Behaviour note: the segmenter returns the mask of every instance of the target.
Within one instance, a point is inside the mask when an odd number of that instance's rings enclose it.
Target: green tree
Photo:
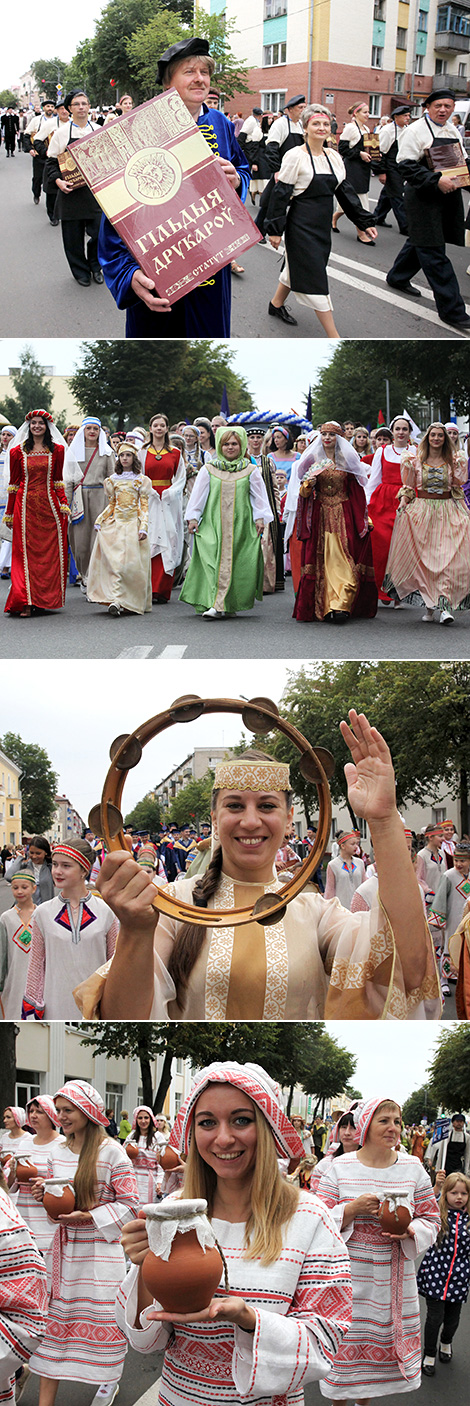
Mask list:
[[[159,827],[161,819],[161,812],[158,800],[148,797],[144,797],[126,816],[124,822],[126,826],[131,826],[136,830],[145,832],[148,831],[152,834],[156,833]]]
[[[402,412],[405,404],[415,420],[424,427],[431,417],[428,399],[427,381],[424,377],[419,389],[414,383],[410,397],[410,381],[403,371],[401,355],[397,349],[399,344],[373,342],[373,355],[364,355],[365,342],[355,341],[339,344],[330,362],[319,371],[316,383],[312,385],[312,421],[315,426],[331,416],[333,406],[341,407],[340,413],[342,417],[348,416],[358,423],[376,426],[379,410],[386,411],[386,398],[385,377],[389,380],[391,416]]]
[[[65,61],[57,57],[47,59],[39,59],[33,62],[30,66],[35,79],[40,96],[47,96],[54,100],[56,93],[57,84],[63,82],[67,67]]]
[[[0,91],[0,107],[4,108],[13,107],[16,109],[18,104],[18,95],[12,92],[12,90],[7,89]]]
[[[438,1111],[438,1102],[432,1097],[428,1086],[424,1086],[414,1091],[404,1102],[402,1109],[403,1123],[410,1124],[432,1121],[436,1118]]]
[[[65,70],[63,85],[67,90],[78,87],[83,87],[92,104],[99,103],[107,103],[112,101],[112,96],[108,78],[100,78],[94,47],[94,39],[86,39],[78,45],[75,54]]]
[[[147,23],[143,23],[127,41],[126,46],[132,77],[145,97],[149,98],[153,95],[157,86],[157,63],[161,54],[168,45],[193,34],[208,39],[212,56],[216,64],[213,82],[223,98],[232,97],[234,93],[251,91],[246,83],[248,68],[234,56],[229,40],[238,31],[234,20],[226,20],[224,15],[209,15],[204,9],[196,10],[195,19],[188,15],[189,26],[184,26],[179,10],[172,14],[173,7],[169,5],[164,9],[157,8]]]
[[[50,381],[45,377],[44,372],[31,347],[25,346],[19,356],[19,367],[11,370],[11,377],[17,397],[6,396],[2,405],[3,412],[13,424],[20,425],[24,420],[27,413],[32,409],[40,407],[51,411],[53,395]]]
[[[428,1070],[430,1077],[430,1095],[450,1114],[455,1110],[470,1108],[470,1028],[467,1023],[459,1022],[452,1029],[440,1031],[436,1051]]]
[[[154,340],[129,343],[102,339],[83,343],[81,349],[81,364],[67,382],[84,414],[98,413],[115,427],[124,428],[128,424],[147,423],[151,415],[161,408],[166,413],[171,423],[186,416],[191,419],[197,414],[213,415],[219,411],[225,383],[233,413],[252,408],[253,403],[246,381],[232,370],[232,352],[225,345],[212,343],[206,340],[163,342]]]
[[[236,34],[240,33],[235,19],[227,20],[224,13],[210,15],[206,10],[197,8],[194,23],[191,29],[192,33],[209,41],[211,55],[214,59],[216,64],[213,80],[213,84],[224,99],[231,98],[235,94],[252,92],[247,82],[249,70],[244,62],[234,55],[229,40]]]
[[[215,772],[208,770],[203,778],[191,781],[184,787],[172,801],[169,811],[169,818],[170,822],[180,826],[186,821],[194,820],[195,825],[199,826],[202,820],[209,816],[211,795]]]
[[[109,94],[108,101],[111,101],[113,91],[109,86],[112,77],[122,92],[129,86],[132,75],[127,50],[127,43],[139,26],[144,25],[151,17],[155,9],[154,0],[111,0],[103,9],[97,22],[93,45],[93,54],[96,65],[97,78],[102,90]]]
[[[158,87],[157,72],[157,61],[167,47],[185,37],[188,31],[184,28],[178,15],[171,12],[170,8],[161,9],[157,8],[148,22],[140,25],[126,42],[126,50],[128,57],[131,80],[144,100],[153,97]]]
[[[19,781],[22,799],[22,828],[25,833],[40,833],[49,828],[52,822],[54,811],[54,799],[56,794],[58,777],[53,770],[47,752],[37,744],[27,743],[17,734],[6,732],[0,742],[0,746],[8,758],[21,768],[21,775]]]

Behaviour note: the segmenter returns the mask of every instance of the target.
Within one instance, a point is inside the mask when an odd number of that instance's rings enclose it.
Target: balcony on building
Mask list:
[[[437,52],[460,53],[470,52],[470,0],[460,0],[459,4],[446,4],[438,6],[437,15],[435,42],[434,48]]]

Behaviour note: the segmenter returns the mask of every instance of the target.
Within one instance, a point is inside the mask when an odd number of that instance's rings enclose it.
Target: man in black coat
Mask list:
[[[455,158],[465,173],[470,167],[457,130],[451,120],[456,98],[450,88],[435,89],[425,100],[423,116],[407,128],[399,147],[396,163],[404,178],[404,202],[409,235],[387,276],[387,284],[414,297],[421,296],[420,291],[410,281],[421,267],[432,289],[439,317],[459,331],[470,332],[470,321],[452,264],[446,253],[446,243],[465,246],[464,210],[459,175],[453,171],[448,157]]]
[[[15,155],[16,138],[19,131],[19,117],[15,110],[10,106],[2,116],[1,121],[1,127],[4,137],[7,158]]]

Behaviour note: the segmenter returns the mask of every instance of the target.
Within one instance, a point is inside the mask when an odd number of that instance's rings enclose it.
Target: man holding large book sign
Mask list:
[[[172,303],[167,296],[158,296],[153,280],[145,274],[111,222],[106,217],[102,222],[99,244],[99,256],[106,282],[119,307],[127,309],[126,335],[130,337],[230,336],[231,286],[230,261],[223,267],[215,267],[217,259],[212,260],[213,268],[204,268],[205,247],[200,248],[202,281]],[[249,166],[235,138],[233,126],[220,111],[206,107],[214,66],[207,40],[193,37],[173,45],[165,51],[158,63],[158,80],[164,90],[174,89],[201,131],[224,176],[241,201],[245,202],[249,181]],[[184,275],[184,262],[181,257],[183,240],[179,239],[176,252],[181,260],[181,269]],[[152,233],[142,235],[137,247],[145,246]],[[163,207],[159,219],[169,221]],[[184,278],[174,288],[184,286]]]

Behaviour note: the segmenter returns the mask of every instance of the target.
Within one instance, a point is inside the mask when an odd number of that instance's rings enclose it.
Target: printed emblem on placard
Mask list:
[[[175,155],[170,151],[165,151],[149,148],[135,154],[128,162],[124,175],[125,184],[131,195],[141,203],[151,205],[163,204],[176,194],[182,181],[182,169]]]

